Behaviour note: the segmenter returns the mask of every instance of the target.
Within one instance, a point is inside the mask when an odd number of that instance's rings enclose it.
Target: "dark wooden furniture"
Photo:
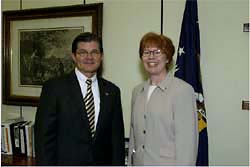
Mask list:
[[[3,155],[2,153],[1,158],[1,166],[35,166],[35,159],[31,157],[19,156],[7,155]]]

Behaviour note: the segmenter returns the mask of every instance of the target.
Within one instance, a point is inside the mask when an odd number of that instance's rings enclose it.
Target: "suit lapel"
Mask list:
[[[85,110],[85,106],[80,86],[74,71],[70,74],[70,78],[69,87],[71,89],[70,94],[71,92],[70,96],[72,99],[72,105],[75,106],[76,106],[77,110],[78,114],[80,115],[81,122],[86,125],[83,125],[83,127],[89,127],[89,125],[86,111]],[[88,128],[89,134],[90,138],[91,137],[90,128]]]
[[[105,115],[107,109],[108,99],[110,95],[110,94],[105,84],[101,78],[98,78],[98,83],[100,94],[100,110],[98,118],[98,120],[96,128],[95,139],[98,135],[99,130],[100,131],[103,124],[104,119]]]

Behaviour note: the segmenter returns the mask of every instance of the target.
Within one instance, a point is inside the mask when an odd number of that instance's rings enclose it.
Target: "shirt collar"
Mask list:
[[[84,82],[85,84],[85,81],[89,78],[87,77],[83,74],[76,68],[75,67],[75,72],[78,79],[79,80]],[[94,76],[90,78],[92,80],[92,84],[93,83],[97,81],[97,75],[95,74]]]
[[[168,72],[165,78],[166,79],[164,79],[156,86],[159,87],[162,91],[166,91],[169,87],[171,84],[173,78],[173,74],[170,72]],[[150,79],[146,80],[148,81],[145,81],[142,87],[141,91],[143,91],[148,90],[148,89],[150,85]]]
[[[165,91],[170,87],[172,79],[173,79],[173,75],[169,72],[168,72],[164,80],[161,81],[158,85],[159,89],[160,87],[162,91]]]

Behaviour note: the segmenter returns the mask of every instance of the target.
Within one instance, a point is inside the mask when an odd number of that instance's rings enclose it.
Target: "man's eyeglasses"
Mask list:
[[[93,57],[96,57],[100,55],[100,51],[96,50],[91,50],[93,51],[89,52],[85,50],[78,50],[80,51],[76,51],[76,54],[80,55],[81,57],[85,57],[89,55]]]
[[[162,55],[162,53],[160,49],[156,49],[158,50],[151,50],[153,51],[147,50],[143,51],[142,57],[148,57],[152,54],[154,57],[158,57]]]

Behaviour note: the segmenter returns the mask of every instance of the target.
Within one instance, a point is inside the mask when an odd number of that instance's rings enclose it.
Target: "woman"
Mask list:
[[[166,36],[150,32],[150,33],[145,34],[141,40],[139,50],[140,58],[149,77],[147,81],[142,83],[134,88],[132,96],[132,106],[131,121],[130,134],[129,155],[128,165],[195,165],[196,161],[198,142],[198,133],[195,96],[193,88],[187,83],[173,76],[169,71],[175,50],[172,41]]]

